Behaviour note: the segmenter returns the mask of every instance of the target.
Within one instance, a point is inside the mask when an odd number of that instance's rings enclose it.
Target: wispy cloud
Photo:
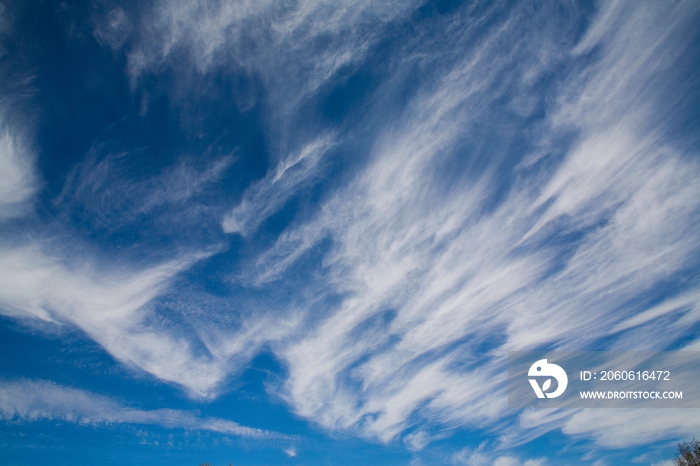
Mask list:
[[[530,459],[524,461],[515,456],[507,455],[499,455],[487,452],[483,444],[476,449],[465,448],[455,453],[451,456],[451,464],[457,465],[478,466],[544,466],[549,463],[546,458]]]
[[[135,85],[142,74],[160,70],[164,67],[177,66],[177,61],[171,58],[185,53],[200,74],[221,67],[236,69],[259,76],[266,84],[275,109],[283,114],[293,108],[304,98],[312,94],[344,67],[356,64],[364,58],[370,46],[380,40],[387,24],[408,14],[417,4],[413,1],[375,2],[358,1],[336,2],[321,0],[303,0],[283,3],[267,1],[242,0],[234,2],[182,1],[168,1],[156,2],[150,11],[143,15],[139,35],[128,55],[129,74]]]
[[[77,328],[98,343],[113,357],[129,366],[142,370],[164,381],[180,385],[192,396],[209,398],[218,394],[223,381],[246,364],[264,344],[290,334],[297,324],[294,317],[273,318],[257,305],[255,314],[243,306],[222,327],[222,317],[231,312],[232,302],[200,292],[190,284],[183,285],[181,278],[190,268],[223,250],[221,245],[189,241],[177,247],[155,248],[137,258],[134,253],[115,255],[101,251],[52,223],[47,227],[36,226],[34,219],[29,225],[28,236],[11,231],[0,240],[0,314],[23,320],[30,324],[36,319],[55,325]],[[152,221],[167,214],[182,238],[183,230],[192,228],[192,217],[198,218],[208,192],[235,160],[231,156],[219,157],[203,168],[194,168],[186,161],[178,162],[152,177],[134,179],[125,174],[121,165],[130,154],[115,152],[95,146],[86,159],[70,172],[61,195],[53,202],[61,216],[75,208],[93,228],[119,231],[133,226],[136,221]],[[27,153],[14,151],[1,154],[13,156],[7,161],[26,170],[8,170],[5,181],[17,188],[2,199],[2,208],[16,217],[25,215],[34,202],[30,187],[20,209],[15,199],[22,193],[21,186],[34,187],[33,160]],[[206,216],[218,228],[220,220],[209,212]],[[49,233],[56,229],[62,231],[60,235]]]
[[[195,394],[204,395],[221,380],[226,371],[219,362],[206,357],[196,357],[187,338],[173,333],[149,322],[149,309],[145,306],[166,290],[176,274],[208,254],[196,254],[142,270],[126,269],[119,271],[115,268],[107,272],[101,271],[97,265],[86,262],[72,263],[65,258],[45,252],[39,245],[28,245],[23,247],[2,247],[0,274],[0,313],[21,318],[38,318],[59,323],[69,323],[77,326],[119,360],[139,367],[164,380],[183,384]]]
[[[538,437],[552,430],[560,430],[564,433],[575,438],[592,438],[600,447],[620,449],[644,445],[666,440],[677,441],[690,438],[696,435],[699,421],[688,415],[687,410],[669,408],[669,409],[585,409],[567,410],[539,410],[523,413],[520,417],[520,431],[511,437],[507,432],[501,440],[502,445],[517,445]],[[655,422],[647,422],[651,417]]]
[[[585,435],[593,437],[597,443],[605,447],[624,448],[635,445],[647,445],[656,441],[671,439],[687,439],[696,435],[700,426],[700,422],[693,416],[689,416],[687,411],[672,409],[644,410],[615,410],[612,414],[609,410],[597,409],[580,411],[567,420],[562,429],[565,434],[576,436]],[[653,416],[654,423],[647,422],[649,416]]]
[[[201,343],[197,338],[167,327],[154,318],[154,301],[169,289],[177,275],[221,249],[218,245],[185,247],[171,253],[169,257],[144,258],[137,264],[123,257],[118,260],[110,259],[77,239],[49,233],[33,219],[26,224],[28,230],[5,229],[0,240],[0,314],[30,322],[35,319],[54,324],[75,326],[97,342],[118,360],[146,371],[163,380],[183,385],[195,396],[209,396],[230,370],[225,363],[209,354],[199,355],[193,347]],[[107,192],[114,193],[117,183],[109,166],[94,163],[73,176],[75,183],[69,182],[58,203],[79,201],[111,217],[112,223],[123,223],[125,216],[135,216],[167,203],[180,203],[199,193],[203,186],[219,178],[222,171],[230,165],[232,159],[225,157],[200,174],[181,166],[138,185],[124,186],[122,201],[130,203],[125,212],[119,210],[123,203],[111,204],[103,199],[94,199]],[[6,125],[0,141],[0,163],[3,175],[0,179],[0,216],[6,222],[26,217],[35,202],[34,196],[37,184],[33,156],[24,147],[20,139]]]
[[[152,176],[134,176],[127,169],[133,154],[112,141],[95,144],[85,159],[70,171],[61,193],[53,202],[57,216],[44,222],[28,215],[36,202],[37,177],[34,157],[24,147],[21,140],[7,126],[0,142],[0,163],[3,173],[0,183],[0,218],[8,227],[0,239],[0,314],[23,320],[30,325],[37,320],[53,325],[78,329],[103,347],[111,356],[129,366],[146,372],[161,380],[181,386],[192,396],[210,398],[219,393],[223,381],[250,360],[263,345],[292,332],[296,324],[294,318],[273,319],[257,306],[255,315],[248,309],[241,309],[221,327],[222,316],[231,309],[232,303],[197,291],[190,283],[180,288],[182,276],[193,266],[222,251],[221,242],[181,241],[186,230],[203,229],[202,219],[210,221],[219,234],[221,210],[217,210],[206,198],[235,160],[234,156],[215,156],[206,165],[184,158]],[[159,244],[147,250],[136,241],[120,254],[104,251],[80,237],[63,217],[75,213],[84,230],[125,231],[139,222],[148,223],[148,234],[161,230],[158,221],[164,222],[181,240],[177,246]],[[15,228],[11,221],[23,221],[23,228]],[[280,181],[290,175],[280,172]],[[241,323],[242,315],[251,317]]]
[[[205,166],[195,165],[192,160],[182,159],[153,176],[135,176],[130,171],[136,158],[142,155],[135,151],[124,150],[117,141],[96,142],[86,155],[85,159],[76,165],[69,173],[60,194],[54,202],[64,212],[78,211],[83,221],[88,221],[93,228],[115,230],[132,226],[139,220],[149,220],[148,225],[158,227],[157,219],[168,218],[168,223],[177,223],[182,229],[186,225],[209,216],[215,205],[208,205],[203,198],[220,180],[236,159],[232,155],[215,157]],[[178,218],[173,222],[172,217]]]
[[[281,209],[285,203],[295,194],[318,178],[322,172],[321,165],[322,157],[334,144],[333,138],[329,136],[322,136],[303,146],[298,152],[287,157],[283,157],[275,169],[270,171],[265,177],[246,190],[244,196],[239,205],[232,210],[223,220],[223,230],[228,233],[239,233],[246,236],[254,232],[261,222]]]
[[[523,37],[547,50],[551,31],[531,28],[517,10],[468,49],[465,59],[453,64],[410,103],[400,119],[379,132],[369,165],[349,185],[321,207],[316,219],[284,232],[275,246],[258,259],[252,282],[261,284],[285,277],[285,272],[325,237],[333,243],[324,260],[325,282],[310,284],[311,289],[342,297],[341,304],[309,326],[302,339],[276,348],[290,370],[282,395],[300,414],[330,429],[350,429],[388,441],[416,422],[486,426],[505,415],[504,351],[536,347],[585,348],[618,329],[637,327],[641,313],[660,297],[655,288],[692,269],[700,242],[694,232],[698,217],[698,164],[667,142],[654,112],[666,88],[658,84],[666,69],[681,58],[682,40],[668,32],[688,27],[696,8],[687,4],[657,17],[645,6],[626,3],[612,24],[605,10],[580,43],[570,42],[570,53],[543,60],[515,38]],[[534,76],[545,76],[553,62],[571,60],[579,67],[558,85],[540,130],[530,142],[531,152],[513,155],[518,145],[489,146],[490,154],[480,153],[470,133],[492,130],[515,145],[517,129],[488,122],[495,117],[491,109],[504,96],[529,89]],[[574,141],[558,154],[551,141],[574,132]],[[683,335],[681,330],[653,343],[659,350]],[[681,298],[684,312],[696,305],[689,295]],[[679,307],[661,305],[654,312],[663,314]],[[582,56],[595,46],[601,57]],[[685,313],[685,318],[697,322],[697,313]],[[513,180],[507,191],[500,179]],[[513,170],[504,169],[503,160],[509,160]],[[448,174],[452,165],[466,167]]]
[[[3,173],[0,177],[0,222],[26,215],[32,207],[34,196],[38,188],[38,182],[33,165],[33,156],[25,145],[23,139],[7,122],[4,115],[0,114],[0,173]]]
[[[95,37],[101,44],[109,46],[114,53],[121,49],[130,34],[132,26],[130,19],[124,9],[117,7],[112,9],[103,16],[99,16],[94,19],[94,23],[93,33]]]
[[[45,420],[59,420],[83,425],[120,424],[156,425],[170,429],[205,430],[218,433],[262,440],[288,440],[294,437],[270,431],[243,426],[233,421],[217,418],[203,418],[190,411],[167,409],[143,410],[125,406],[109,398],[85,391],[59,385],[45,381],[14,380],[0,382],[0,416],[4,421],[29,422]]]

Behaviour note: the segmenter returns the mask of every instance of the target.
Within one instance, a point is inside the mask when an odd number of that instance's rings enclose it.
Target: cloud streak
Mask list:
[[[23,140],[7,123],[4,115],[0,115],[0,172],[2,176],[0,180],[0,221],[5,221],[26,215],[31,209],[33,198],[38,188],[38,184],[33,167],[33,158],[24,145]]]
[[[164,169],[161,173],[146,177],[134,177],[128,170],[140,153],[123,149],[117,141],[105,141],[93,144],[86,157],[69,172],[61,192],[53,203],[64,212],[78,211],[83,221],[88,221],[93,228],[115,231],[134,226],[139,220],[147,220],[149,226],[158,226],[158,219],[162,223],[177,223],[181,228],[189,222],[202,222],[215,206],[206,204],[206,194],[219,184],[223,176],[236,160],[233,155],[217,157],[203,167],[195,165],[192,160],[183,159]],[[176,222],[171,219],[177,217]]]
[[[525,441],[541,435],[548,431],[559,429],[564,433],[575,438],[591,437],[600,447],[622,449],[667,440],[677,441],[694,436],[698,428],[698,420],[686,414],[688,410],[670,409],[592,409],[531,411],[522,415],[520,419],[520,426],[523,432],[529,432]],[[519,443],[517,438],[506,434],[502,440],[506,444]],[[651,423],[646,421],[651,417],[655,420]]]
[[[245,236],[252,234],[259,225],[267,218],[280,210],[287,201],[295,194],[318,179],[322,172],[322,159],[326,152],[332,148],[334,142],[332,136],[321,136],[306,144],[296,153],[282,159],[275,169],[270,171],[265,177],[246,190],[244,196],[239,205],[232,210],[224,219],[222,225],[225,232],[230,233],[239,233]]]
[[[189,411],[167,409],[145,410],[131,408],[120,404],[109,398],[85,391],[59,385],[45,381],[14,380],[0,382],[0,416],[4,421],[19,422],[33,422],[45,420],[57,420],[84,425],[119,424],[155,425],[169,429],[204,430],[229,435],[233,435],[258,440],[287,440],[293,437],[265,430],[243,426],[233,421],[217,418],[203,418]]]
[[[141,368],[164,380],[184,384],[194,393],[203,396],[221,380],[225,371],[220,363],[205,357],[195,357],[187,338],[179,336],[150,323],[148,304],[166,290],[175,275],[206,255],[196,255],[138,271],[127,269],[120,273],[113,271],[104,273],[84,263],[78,266],[66,263],[65,259],[44,252],[38,245],[29,245],[22,247],[2,248],[0,283],[0,309],[3,314],[21,318],[36,318],[55,323],[69,323],[77,326],[119,360]]]
[[[417,6],[417,2],[367,2],[354,0],[340,3],[323,0],[304,0],[282,3],[277,2],[240,0],[235,2],[205,1],[192,2],[176,1],[157,2],[143,17],[139,34],[128,54],[128,71],[133,86],[137,86],[141,76],[170,67],[180,68],[175,57],[185,54],[199,75],[222,68],[259,76],[267,86],[273,106],[284,115],[327,83],[342,68],[359,64],[372,45],[381,40],[383,31],[394,21],[404,17]]]

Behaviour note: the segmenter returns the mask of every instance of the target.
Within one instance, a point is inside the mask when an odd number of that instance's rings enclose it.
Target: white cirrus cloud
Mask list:
[[[38,188],[38,182],[33,165],[33,156],[25,145],[24,140],[7,122],[4,115],[0,115],[0,174],[0,222],[26,215],[31,210],[33,198]]]
[[[253,265],[250,281],[262,286],[285,278],[291,267],[325,237],[333,244],[323,260],[324,280],[308,286],[316,293],[342,297],[324,316],[312,319],[301,337],[274,347],[290,372],[279,393],[299,414],[327,428],[349,430],[388,441],[415,424],[472,425],[487,428],[505,415],[504,353],[509,350],[539,347],[580,348],[609,336],[615,342],[650,317],[681,312],[687,325],[697,323],[695,292],[681,288],[663,304],[638,298],[653,295],[655,288],[693,269],[700,244],[696,231],[700,209],[699,164],[667,140],[658,116],[669,113],[661,77],[682,58],[683,36],[698,8],[688,3],[654,16],[654,4],[618,3],[624,14],[603,10],[588,35],[556,59],[581,61],[579,67],[558,84],[533,150],[509,173],[513,182],[500,198],[495,194],[510,147],[486,155],[468,144],[493,116],[490,110],[506,87],[512,94],[531,89],[531,76],[546,73],[549,65],[515,38],[524,37],[547,48],[551,32],[522,19],[520,9],[465,51],[464,59],[447,65],[406,108],[402,116],[380,131],[368,164],[349,184],[321,206],[315,219],[289,228]],[[646,342],[644,349],[661,349],[685,335],[686,324]],[[552,138],[571,130],[577,135],[558,160],[553,154]],[[474,170],[446,172],[460,160]],[[600,56],[594,59],[582,56],[595,46]],[[564,432],[584,431],[572,420]],[[516,136],[495,124],[506,139]],[[595,426],[586,434],[595,437]]]
[[[175,276],[194,262],[211,254],[197,254],[142,270],[114,267],[106,272],[91,264],[83,257],[78,262],[44,250],[51,245],[49,241],[43,247],[35,244],[0,248],[0,313],[20,318],[35,318],[57,323],[69,323],[78,327],[120,361],[139,367],[164,380],[183,384],[194,394],[204,396],[227,373],[221,363],[210,358],[194,356],[190,340],[149,322],[147,304],[164,292]]]
[[[247,189],[242,200],[223,220],[223,230],[228,233],[238,233],[247,236],[253,233],[261,222],[281,209],[290,198],[304,187],[314,182],[322,174],[322,157],[333,147],[334,143],[332,136],[321,136],[306,144],[296,153],[281,159],[276,168],[263,178]]]
[[[178,1],[156,1],[143,17],[139,35],[128,55],[128,71],[133,85],[137,85],[139,77],[145,73],[156,72],[167,66],[180,65],[170,57],[186,55],[189,59],[186,66],[194,68],[199,73],[206,73],[220,66],[238,68],[257,75],[267,84],[273,101],[282,113],[294,107],[300,100],[316,91],[342,68],[359,63],[365,57],[370,46],[380,40],[387,24],[410,13],[418,3],[413,1],[384,2],[352,0],[344,2],[334,2],[326,0],[301,0],[283,3],[268,1],[237,0],[232,2],[214,1]]]
[[[123,405],[109,398],[86,391],[59,385],[48,381],[16,380],[0,381],[0,418],[6,421],[15,421],[32,422],[44,420],[57,420],[84,425],[115,424],[127,424],[156,425],[170,429],[203,430],[261,440],[288,440],[295,437],[266,430],[244,426],[232,421],[219,418],[201,417],[194,413],[184,410],[164,409],[142,410]]]
[[[95,37],[101,44],[109,46],[114,53],[120,50],[128,38],[131,28],[131,22],[126,12],[122,8],[116,7],[108,12],[104,18],[100,18],[94,23],[93,33]]]
[[[573,436],[588,436],[593,438],[599,445],[610,448],[626,448],[630,446],[645,445],[658,441],[672,439],[677,440],[690,438],[697,434],[700,423],[695,417],[688,415],[688,410],[671,409],[617,409],[613,411],[604,409],[589,409],[579,410],[565,421],[561,429],[565,434]],[[649,417],[653,417],[653,422],[648,421]]]
[[[464,448],[451,455],[450,462],[454,465],[481,466],[544,466],[548,463],[546,458],[542,458],[522,460],[516,456],[508,455],[500,455],[487,452],[484,443],[475,449]]]

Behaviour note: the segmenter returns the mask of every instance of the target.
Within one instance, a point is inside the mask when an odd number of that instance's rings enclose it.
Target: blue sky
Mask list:
[[[529,350],[700,350],[700,159],[700,86],[700,4],[692,1],[530,2],[496,1],[299,0],[0,2],[0,463],[51,464],[248,465],[448,464],[477,466],[612,465],[670,465],[676,442],[700,436],[700,418],[694,410],[512,410],[507,407],[507,352]]]

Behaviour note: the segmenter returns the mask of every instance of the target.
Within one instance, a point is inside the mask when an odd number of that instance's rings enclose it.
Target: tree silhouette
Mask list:
[[[692,441],[680,443],[678,445],[678,452],[676,457],[673,462],[674,466],[700,466],[700,441],[693,439]]]

